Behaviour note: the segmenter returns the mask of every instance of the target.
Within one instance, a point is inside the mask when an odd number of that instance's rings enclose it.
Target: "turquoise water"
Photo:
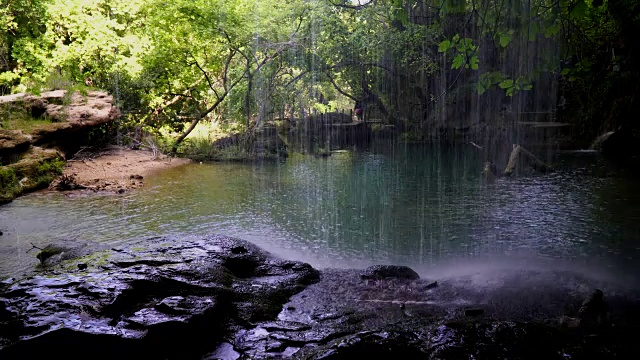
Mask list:
[[[34,252],[26,252],[34,245],[87,242],[110,247],[142,241],[148,236],[160,234],[187,236],[210,233],[218,233],[247,239],[283,257],[308,262],[317,267],[360,267],[381,263],[410,265],[425,272],[448,264],[451,269],[462,263],[480,263],[536,261],[593,266],[628,271],[640,261],[640,194],[637,190],[638,181],[624,176],[618,176],[595,154],[567,154],[551,158],[558,170],[550,174],[498,179],[488,184],[480,174],[484,160],[470,147],[400,145],[376,150],[338,152],[327,158],[294,156],[281,163],[244,164],[227,163],[193,164],[173,169],[145,179],[145,188],[121,195],[38,193],[22,197],[0,208],[0,276],[21,276],[30,272],[37,263]]]

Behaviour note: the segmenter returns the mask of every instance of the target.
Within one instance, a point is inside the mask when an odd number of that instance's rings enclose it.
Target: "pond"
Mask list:
[[[557,170],[549,174],[497,179],[487,183],[480,172],[484,160],[470,146],[418,145],[397,145],[333,153],[331,157],[293,156],[285,161],[254,164],[228,163],[192,164],[170,170],[146,179],[145,188],[120,195],[87,195],[41,192],[22,197],[0,208],[0,277],[20,277],[31,272],[37,263],[34,251],[26,253],[33,245],[41,247],[51,243],[88,242],[111,247],[133,242],[144,242],[145,237],[161,234],[182,236],[216,233],[247,239],[282,257],[308,262],[318,268],[364,267],[373,264],[399,264],[414,267],[422,274],[457,273],[463,269],[502,265],[570,266],[631,276],[640,263],[640,194],[637,190],[638,181],[626,176],[619,176],[595,153],[556,154],[551,158]]]

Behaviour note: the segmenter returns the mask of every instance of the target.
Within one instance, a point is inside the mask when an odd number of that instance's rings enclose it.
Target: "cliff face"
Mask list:
[[[87,134],[97,127],[117,120],[122,115],[113,102],[113,97],[104,92],[91,91],[86,94],[68,93],[62,89],[43,93],[38,96],[24,93],[0,97],[0,203],[7,202],[23,193],[45,187],[62,171],[66,154],[71,153],[87,142]]]

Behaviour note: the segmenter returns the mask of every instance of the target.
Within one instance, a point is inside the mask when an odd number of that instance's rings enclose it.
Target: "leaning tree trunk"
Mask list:
[[[190,134],[201,120],[218,107],[221,102],[225,99],[229,92],[225,91],[216,101],[214,104],[205,111],[199,115],[193,120],[188,128],[177,138],[172,147],[171,152],[172,156],[176,154],[178,146],[182,143],[186,137]]]

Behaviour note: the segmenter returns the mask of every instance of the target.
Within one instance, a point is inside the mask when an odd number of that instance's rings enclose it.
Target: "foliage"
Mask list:
[[[438,52],[442,53],[453,52],[455,56],[452,61],[451,69],[459,69],[463,66],[468,69],[478,70],[478,64],[479,62],[477,52],[479,47],[474,45],[474,40],[470,38],[461,38],[459,34],[455,34],[451,40],[443,40],[439,45]]]
[[[20,191],[17,178],[13,169],[4,166],[0,166],[0,204],[11,201]]]
[[[301,0],[178,0],[170,2],[162,0],[0,0],[0,93],[61,88],[103,88],[112,93],[126,116],[123,128],[143,127],[158,134],[168,131],[179,137],[169,147],[176,151],[200,121],[224,124],[241,124],[243,131],[251,131],[276,118],[304,117],[315,111],[339,111],[360,103],[368,116],[392,122],[408,118],[408,124],[421,128],[454,97],[458,107],[491,99],[490,103],[531,103],[531,92],[559,88],[575,106],[587,109],[588,129],[603,127],[596,118],[619,117],[634,106],[639,65],[634,50],[640,21],[636,15],[639,6],[634,0],[383,0],[356,2],[348,0],[311,1]],[[606,116],[593,105],[604,97],[628,110]],[[206,151],[204,144],[190,147]],[[556,103],[553,95],[545,103]]]
[[[11,168],[4,166],[0,167],[0,189],[6,189],[12,187],[16,185],[18,180],[17,179],[15,173],[12,168]]]

